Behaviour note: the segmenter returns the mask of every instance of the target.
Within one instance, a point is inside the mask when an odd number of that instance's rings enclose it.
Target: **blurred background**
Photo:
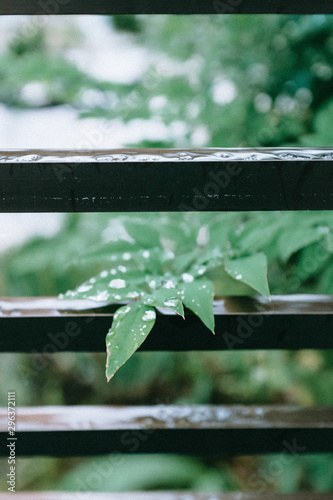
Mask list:
[[[265,146],[331,146],[333,137],[331,124],[333,81],[332,63],[333,55],[332,16],[239,15],[235,16],[161,16],[70,17],[42,16],[1,18],[0,67],[0,148],[37,147],[87,149],[96,147],[147,146],[187,147],[206,146],[226,147]]]
[[[333,16],[236,16],[0,17],[0,149],[31,148],[70,148],[74,150],[123,147],[276,147],[280,146],[329,147],[333,145]],[[133,356],[108,385],[104,378],[104,354],[1,355],[0,403],[6,407],[7,390],[16,391],[18,405],[67,404],[149,404],[172,403],[331,405],[333,392],[333,353],[306,350],[297,352],[263,351],[220,353],[141,353]],[[19,459],[18,489],[46,489],[118,491],[133,489],[190,489],[209,492],[241,490],[294,492],[299,490],[333,491],[333,457],[329,455],[292,456],[287,464],[279,456],[196,459],[184,457],[139,457],[125,456],[115,467],[110,457],[86,459]],[[80,283],[91,271],[73,264],[81,249],[115,237],[119,228],[117,217],[104,214],[0,214],[0,296],[57,295]],[[333,293],[332,242],[324,256],[318,253],[319,242],[310,238],[283,265],[276,257],[270,268],[271,293]],[[86,485],[87,470],[109,470],[101,483]],[[7,460],[0,460],[0,488],[6,492]],[[293,220],[284,237],[287,243],[295,225]],[[325,223],[332,231],[333,221],[325,214]],[[242,217],[235,222],[235,231],[245,222]],[[194,227],[196,220],[187,214],[187,222]],[[154,224],[159,227],[158,214]]]

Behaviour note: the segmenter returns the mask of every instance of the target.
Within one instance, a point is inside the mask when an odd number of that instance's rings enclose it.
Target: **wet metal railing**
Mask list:
[[[144,0],[138,1],[128,0],[23,0],[2,0],[0,6],[0,14],[26,14],[35,15],[78,14],[201,14],[272,14],[276,13],[285,14],[328,14],[333,13],[333,3],[329,0],[224,0],[214,0],[210,1],[204,0],[168,0]]]
[[[73,212],[198,211],[289,210],[333,210],[333,149],[223,149],[209,149],[134,150],[130,149],[82,152],[68,151],[0,151],[0,212]]]

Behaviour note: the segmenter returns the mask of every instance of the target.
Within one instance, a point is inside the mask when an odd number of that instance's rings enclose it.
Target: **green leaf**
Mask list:
[[[145,275],[143,271],[137,270],[128,272],[125,266],[117,266],[119,267],[103,271],[98,275],[83,283],[73,291],[69,291],[64,295],[58,298],[71,299],[85,299],[100,302],[116,302],[122,300],[137,298],[141,295],[141,290],[138,286],[145,281]]]
[[[126,240],[118,240],[114,241],[110,241],[101,245],[96,246],[95,248],[78,256],[77,262],[89,263],[88,262],[112,261],[117,262],[123,260],[127,261],[131,259],[133,250],[137,250],[137,247],[132,243]]]
[[[230,247],[230,234],[233,234],[235,231],[235,226],[237,226],[237,220],[240,219],[240,213],[226,213],[220,214],[216,217],[212,218],[208,227],[209,233],[209,237],[210,245],[215,246],[221,249],[225,250]]]
[[[253,220],[251,219],[245,224],[245,228],[241,233],[237,242],[238,247],[242,253],[255,253],[264,250],[280,232],[283,226],[284,218],[279,214],[274,213],[270,214],[265,213],[263,214],[256,214]]]
[[[128,220],[123,222],[124,227],[129,235],[134,239],[137,246],[145,248],[160,247],[160,243],[159,234],[157,230],[152,226],[151,222],[148,223],[134,220]]]
[[[137,453],[128,453],[120,456],[116,454],[106,455],[87,460],[72,469],[59,479],[53,489],[64,491],[77,491],[77,484],[86,484],[91,472],[96,470],[105,472],[103,476],[103,481],[96,481],[89,486],[91,491],[98,492],[110,491],[114,492],[155,490],[161,487],[167,489],[171,484],[173,488],[184,489],[191,489],[192,485],[208,468],[196,459],[184,456],[167,454],[156,454],[152,455],[146,454],[139,454],[142,441],[150,436],[150,429],[143,429],[135,435],[133,430],[124,441],[129,451],[137,447]],[[130,494],[125,494],[124,500],[130,498]],[[164,410],[161,406],[162,415]]]
[[[245,257],[229,260],[225,262],[225,269],[229,275],[235,279],[247,284],[264,296],[269,297],[270,294],[267,279],[267,257],[262,253],[258,253],[253,255]]]
[[[218,296],[250,296],[255,294],[254,289],[243,282],[242,282],[231,277],[225,270],[223,266],[217,268],[208,272],[205,276],[209,279],[213,281],[214,285],[215,295]]]
[[[168,308],[175,311],[178,314],[184,318],[184,311],[182,302],[180,297],[176,288],[169,288],[163,287],[150,294],[146,294],[142,296],[142,301],[144,304],[156,307]]]
[[[114,316],[111,327],[106,337],[107,360],[106,365],[106,376],[108,381],[113,377],[116,372],[131,356],[139,347],[147,337],[154,325],[156,318],[156,312],[153,308],[138,301],[122,307],[118,309]]]
[[[172,241],[174,241],[178,243],[181,242],[184,238],[184,231],[182,227],[179,224],[177,225],[173,223],[164,223],[159,227],[159,231],[162,236]],[[181,220],[181,218],[179,222],[183,222]]]
[[[195,249],[185,253],[182,253],[174,258],[172,264],[174,269],[176,273],[181,274],[183,271],[188,270],[189,266],[198,258],[199,254],[199,250],[200,249],[196,248]]]
[[[333,233],[331,232],[327,234],[325,239],[326,245],[326,247],[329,252],[333,252]]]
[[[299,250],[315,242],[319,241],[323,237],[323,233],[319,227],[304,227],[304,225],[299,225],[298,227],[294,227],[290,230],[285,230],[281,235],[279,239],[279,243],[280,255],[283,261],[287,261],[290,257],[293,254]]]
[[[320,293],[326,294],[330,295],[333,294],[333,262],[329,262],[325,267],[325,273],[324,273],[320,276],[319,287]]]
[[[322,242],[317,242],[313,244],[306,247],[299,252],[294,268],[299,279],[304,282],[313,276],[314,277],[319,276],[326,268],[328,263],[332,257],[331,253],[325,246]]]
[[[231,256],[231,250],[223,254],[218,247],[213,249],[209,249],[204,251],[202,255],[198,256],[197,262],[193,264],[189,272],[189,273],[195,277],[199,277],[210,271],[220,267],[224,260],[227,255]]]
[[[141,250],[137,251],[134,255],[134,260],[138,265],[140,267],[144,269],[148,272],[154,274],[163,274],[163,265],[170,260],[170,255],[160,247],[155,247],[149,249]]]
[[[195,279],[192,281],[186,281],[181,284],[181,294],[182,300],[185,306],[196,314],[207,327],[214,333],[215,324],[213,311],[214,285],[210,280],[202,279]]]

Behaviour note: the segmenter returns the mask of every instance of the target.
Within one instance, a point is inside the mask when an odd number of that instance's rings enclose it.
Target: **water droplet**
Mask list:
[[[170,299],[164,302],[164,304],[165,306],[170,307],[175,307],[177,303],[177,300],[175,299]]]
[[[77,292],[81,293],[86,292],[90,290],[91,290],[92,286],[93,285],[84,284],[80,286],[79,286],[77,290]]]
[[[105,270],[101,272],[100,275],[101,278],[104,278],[108,276],[108,271]]]
[[[111,161],[125,161],[127,160],[127,156],[126,155],[116,154],[118,155],[113,155],[109,158],[111,158]]]
[[[216,153],[215,156],[217,156],[219,158],[228,158],[230,155],[226,153]]]
[[[127,252],[123,253],[122,256],[123,260],[125,260],[126,261],[131,259],[131,253]]]
[[[133,291],[134,292],[128,292],[126,295],[127,298],[135,298],[140,296],[141,295],[137,292]]]
[[[154,320],[156,317],[156,312],[154,311],[148,310],[150,311],[146,311],[142,317],[142,320],[145,321]]]
[[[241,280],[242,278],[242,274],[237,274],[235,278],[237,280]]]
[[[125,266],[119,265],[118,268],[118,270],[122,272],[123,273],[124,273],[128,270],[127,269]]]
[[[94,296],[91,296],[90,298],[96,301],[107,301],[109,298],[110,297],[108,292],[106,291],[104,291]]]
[[[97,157],[97,162],[111,162],[113,158],[112,156],[101,156]]]
[[[165,280],[163,283],[163,287],[169,289],[175,288],[176,286],[176,284],[171,280]]]
[[[34,162],[40,159],[40,156],[36,155],[24,155],[19,158],[19,161],[26,162]]]
[[[146,259],[149,258],[150,254],[151,253],[147,250],[144,250],[142,255],[144,255],[142,256]]]
[[[114,279],[112,280],[111,280],[108,286],[114,288],[121,289],[119,288],[124,288],[126,287],[126,283],[125,280],[121,279]]]
[[[188,273],[183,273],[182,276],[182,278],[184,282],[188,282],[188,283],[193,281],[194,279],[193,275],[192,275]]]

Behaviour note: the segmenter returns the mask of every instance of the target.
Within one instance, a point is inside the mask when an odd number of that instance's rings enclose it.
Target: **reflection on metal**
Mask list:
[[[86,151],[55,150],[41,151],[0,151],[0,212],[135,212],[292,210],[333,210],[333,149],[223,149],[205,148],[201,149],[129,149]]]
[[[306,492],[290,494],[258,493],[243,492],[229,493],[203,493],[181,492],[173,491],[171,492],[152,491],[148,492],[109,493],[81,492],[89,494],[89,500],[332,500],[332,493],[318,493]],[[65,492],[36,492],[31,493],[25,492],[16,492],[15,496],[15,500],[72,500],[81,493]],[[1,495],[2,500],[6,500],[11,498],[11,493]]]
[[[333,13],[333,6],[330,0],[285,0],[244,0],[223,2],[219,0],[210,1],[204,0],[193,0],[189,2],[184,0],[170,0],[166,2],[162,0],[142,0],[138,1],[128,0],[96,0],[92,2],[88,0],[54,0],[41,2],[37,0],[1,0],[0,9],[0,14],[14,15],[23,14],[41,15],[84,14],[107,14],[111,15],[118,14],[216,14],[220,15],[229,14],[326,14]]]
[[[193,405],[189,406],[166,405],[137,407],[83,406],[19,408],[16,424],[16,433],[18,437],[18,453],[22,456],[37,455],[60,456],[79,456],[108,453],[171,453],[221,455],[253,454],[277,452],[301,453],[320,452],[331,452],[333,440],[333,407],[250,406]],[[0,436],[6,436],[8,423],[7,409],[1,409],[0,414]],[[0,454],[6,455],[6,449],[1,449]]]
[[[271,301],[258,297],[235,297],[221,298],[214,302],[215,326],[215,336],[190,310],[185,312],[186,320],[175,314],[164,314],[162,309],[150,334],[139,349],[141,351],[207,351],[245,349],[333,349],[333,296],[290,295],[292,296],[272,296]],[[79,352],[105,352],[105,336],[111,325],[113,314],[122,303],[108,305],[90,301],[58,301],[54,298],[14,298],[10,299],[2,298],[0,302],[0,352],[60,352],[64,351]]]
[[[110,430],[187,429],[265,429],[278,428],[282,429],[323,428],[333,429],[333,407],[307,407],[279,405],[272,406],[214,405],[162,405],[125,407],[121,406],[94,406],[60,406],[20,407],[16,428],[17,432],[67,431]],[[6,432],[8,424],[6,408],[0,410],[0,432]]]
[[[303,295],[295,295],[271,296],[270,300],[262,296],[248,297],[217,297],[214,303],[214,313],[216,316],[220,315],[261,314],[268,315],[275,314],[302,315],[307,314],[311,315],[316,314],[333,314],[333,296],[329,295]],[[89,300],[60,300],[54,297],[18,298],[9,298],[0,298],[0,317],[35,317],[84,316],[112,316],[115,309],[126,302],[120,302],[117,304],[110,304],[106,302],[96,302]],[[176,313],[168,310],[167,315],[176,316]],[[163,314],[164,310],[161,308],[157,308]]]
[[[67,150],[22,150],[0,151],[0,163],[20,163],[22,162],[33,163],[37,162],[42,163],[74,163],[97,162],[140,162],[153,161],[160,162],[205,161],[266,161],[329,160],[333,160],[333,148],[314,148],[310,149],[300,148],[258,148],[254,149],[248,148],[206,148],[184,149],[174,149],[124,149],[79,151]]]

